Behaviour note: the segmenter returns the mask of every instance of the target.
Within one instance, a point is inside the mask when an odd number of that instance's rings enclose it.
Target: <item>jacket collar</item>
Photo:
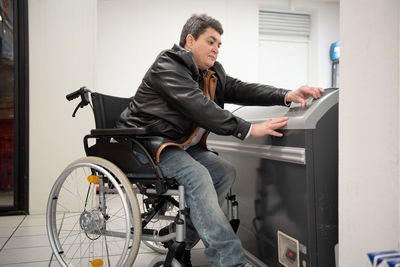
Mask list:
[[[187,65],[191,68],[194,73],[197,81],[198,77],[203,77],[202,73],[198,68],[195,62],[192,52],[176,44],[174,44],[172,48],[173,51],[182,58]],[[220,63],[217,60],[212,67],[210,69],[214,70],[217,74],[221,71],[222,67]]]
[[[172,51],[181,58],[190,69],[194,75],[196,80],[200,77],[199,69],[198,68],[196,63],[195,62],[192,52],[184,48],[183,48],[176,44],[174,44],[173,48],[172,46]]]

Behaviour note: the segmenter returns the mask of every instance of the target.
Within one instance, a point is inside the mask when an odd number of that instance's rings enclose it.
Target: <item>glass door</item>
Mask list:
[[[0,0],[0,213],[27,213],[27,179],[27,126],[28,81],[27,46],[27,4],[26,0]]]
[[[0,36],[1,40],[0,47],[1,54],[0,61],[0,129],[0,206],[14,206],[14,176],[13,172],[14,168],[13,160],[14,156],[14,74],[13,31],[13,18],[12,1],[0,1]]]

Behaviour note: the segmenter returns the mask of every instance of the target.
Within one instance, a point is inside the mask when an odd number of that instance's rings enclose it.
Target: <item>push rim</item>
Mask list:
[[[49,199],[47,209],[47,230],[51,246],[58,261],[64,266],[86,265],[93,266],[121,266],[134,263],[140,243],[141,231],[131,232],[135,229],[141,229],[140,213],[136,197],[126,176],[113,164],[103,159],[92,157],[88,157],[76,161],[67,167],[59,177],[53,187]],[[98,175],[104,183],[96,184],[85,179],[94,174]]]

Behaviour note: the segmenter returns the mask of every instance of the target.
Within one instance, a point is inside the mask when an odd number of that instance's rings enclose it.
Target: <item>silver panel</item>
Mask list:
[[[228,141],[222,141],[208,140],[206,143],[214,149],[220,152],[231,152],[244,155],[267,159],[293,163],[298,164],[305,165],[306,163],[305,148],[291,147],[274,146],[270,145],[248,144],[232,142]]]
[[[288,125],[281,129],[315,129],[318,122],[325,113],[333,106],[338,103],[338,98],[339,90],[330,87],[318,100],[313,99],[309,99],[305,108],[302,108],[299,104],[293,103],[290,107],[274,106],[269,107],[247,106],[237,109],[234,113],[235,115],[253,123],[262,122],[268,119],[283,117],[289,117]]]

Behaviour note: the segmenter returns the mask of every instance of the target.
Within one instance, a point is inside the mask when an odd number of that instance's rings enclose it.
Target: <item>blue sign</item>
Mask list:
[[[336,42],[331,44],[330,53],[330,57],[332,61],[334,61],[339,60],[340,54],[340,42],[338,41]]]

